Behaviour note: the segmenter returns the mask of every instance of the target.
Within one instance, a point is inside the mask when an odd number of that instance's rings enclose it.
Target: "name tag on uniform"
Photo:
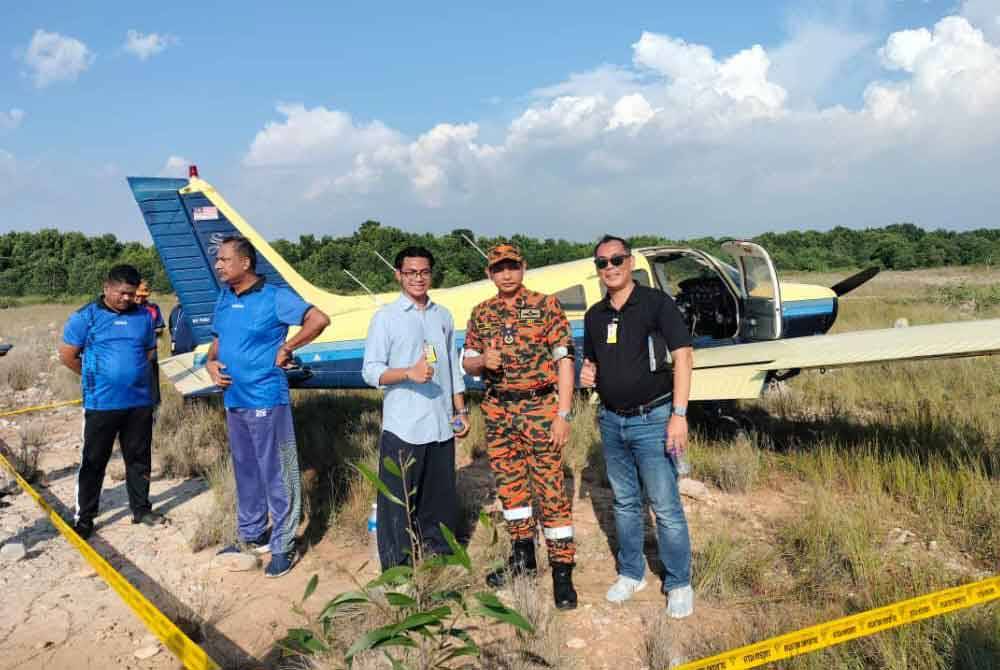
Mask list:
[[[618,324],[617,320],[616,320],[609,323],[607,327],[607,334],[606,343],[610,345],[611,344],[617,344],[617,336]]]
[[[541,319],[541,310],[533,308],[523,308],[519,310],[519,320],[526,320]]]
[[[433,363],[437,362],[437,358],[435,350],[432,344],[425,342],[424,345],[424,354],[426,359],[428,363]]]

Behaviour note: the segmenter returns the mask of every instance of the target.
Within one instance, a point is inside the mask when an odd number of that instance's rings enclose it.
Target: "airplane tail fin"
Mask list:
[[[214,272],[215,256],[220,242],[229,235],[241,235],[247,238],[258,252],[257,273],[264,276],[269,283],[290,288],[311,304],[328,306],[334,297],[311,284],[295,271],[266,240],[233,209],[211,185],[196,176],[186,179],[129,177],[128,182],[146,223],[171,283],[191,322],[196,345],[210,342],[212,314],[220,286]]]

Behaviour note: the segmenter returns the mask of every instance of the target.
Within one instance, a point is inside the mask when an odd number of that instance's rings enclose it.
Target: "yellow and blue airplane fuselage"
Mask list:
[[[298,274],[208,183],[196,177],[184,179],[130,177],[128,181],[167,274],[190,323],[198,347],[190,361],[191,373],[172,378],[184,394],[193,395],[215,391],[194,373],[202,366],[211,335],[212,313],[221,285],[213,270],[216,249],[224,237],[239,234],[249,239],[258,252],[257,270],[268,282],[288,287],[331,317],[331,325],[318,339],[295,352],[299,367],[289,372],[291,386],[303,388],[365,388],[360,372],[367,329],[375,310],[396,298],[396,294],[341,296],[317,288]],[[740,271],[698,250],[669,247],[634,249],[636,280],[669,291],[689,313],[697,350],[721,347],[757,340],[819,335],[827,332],[837,316],[837,295],[827,287],[790,283],[754,285],[740,277]],[[524,283],[533,290],[557,295],[566,310],[579,351],[583,351],[583,317],[587,308],[603,298],[603,291],[590,258],[528,270]],[[431,298],[451,311],[456,324],[456,346],[463,346],[465,325],[474,306],[495,294],[496,288],[485,279],[457,287],[431,291]],[[753,330],[756,319],[749,316],[756,291],[779,293],[781,301],[771,303],[780,305],[771,323],[772,335]],[[674,268],[670,263],[693,263],[701,274],[671,287],[670,283]],[[479,379],[466,378],[469,388],[480,387]],[[760,316],[762,323],[769,323],[766,309]]]

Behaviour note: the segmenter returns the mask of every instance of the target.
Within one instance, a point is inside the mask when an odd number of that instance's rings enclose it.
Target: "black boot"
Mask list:
[[[553,592],[555,605],[557,609],[564,610],[570,610],[577,608],[577,594],[572,582],[572,572],[574,565],[569,563],[552,563],[551,567],[553,582]]]
[[[515,540],[512,546],[512,551],[506,566],[487,574],[486,581],[490,587],[497,588],[506,585],[511,577],[526,575],[534,577],[537,573],[534,539]]]

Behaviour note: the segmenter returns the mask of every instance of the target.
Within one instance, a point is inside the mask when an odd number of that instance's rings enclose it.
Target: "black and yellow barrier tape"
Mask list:
[[[0,418],[10,416],[22,414],[31,412],[40,411],[82,403],[80,398],[72,400],[56,402],[51,404],[28,407],[10,411],[0,412]]]
[[[992,577],[981,581],[939,591],[841,618],[724,652],[710,657],[676,666],[673,670],[740,670],[759,667],[769,663],[821,650],[838,644],[954,611],[1000,599],[1000,577]]]
[[[59,515],[18,473],[4,455],[0,452],[0,465],[7,469],[21,487],[47,514],[51,522],[69,543],[77,549],[96,572],[122,599],[133,611],[148,629],[171,651],[187,670],[219,670],[219,666],[194,642],[75,532]]]

